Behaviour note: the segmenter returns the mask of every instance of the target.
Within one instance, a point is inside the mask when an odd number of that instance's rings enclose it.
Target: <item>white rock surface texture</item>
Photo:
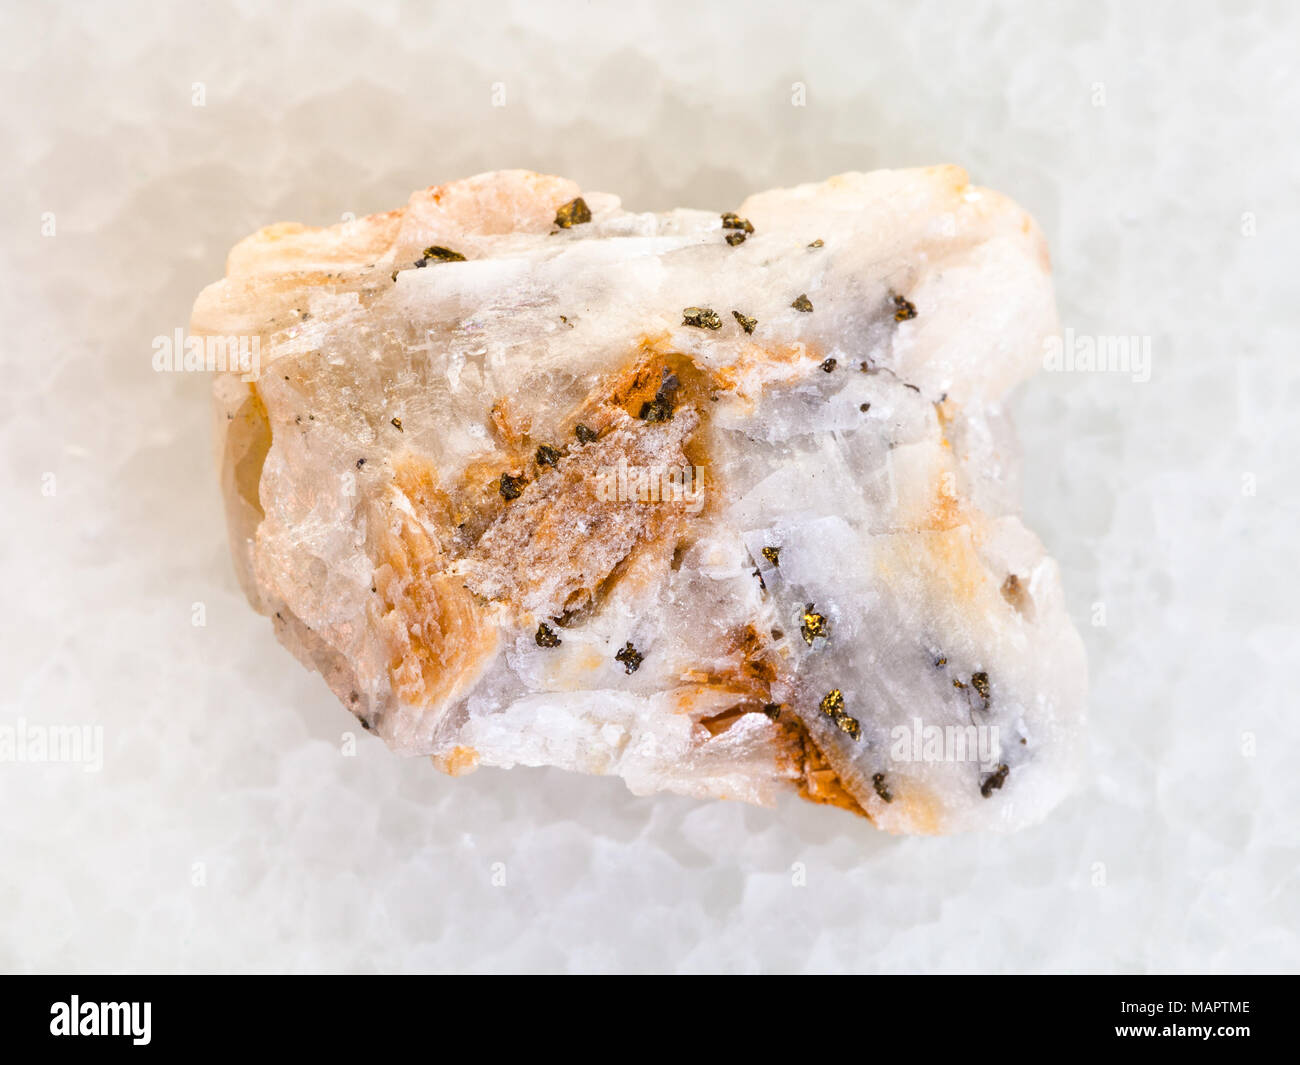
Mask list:
[[[1038,367],[1057,324],[1045,241],[1031,217],[1000,194],[972,186],[959,167],[841,174],[822,183],[759,193],[726,212],[627,213],[615,197],[529,171],[498,171],[414,193],[406,207],[326,228],[270,225],[233,248],[225,277],[199,295],[190,329],[211,356],[239,352],[214,385],[218,455],[235,563],[248,598],[303,663],[321,672],[345,707],[393,748],[458,775],[481,766],[545,765],[622,777],[636,794],[666,791],[769,805],[785,792],[850,811],[893,833],[1011,830],[1040,820],[1070,789],[1082,748],[1087,676],[1082,644],[1066,614],[1057,566],[1019,518],[1018,450],[1001,402]]]

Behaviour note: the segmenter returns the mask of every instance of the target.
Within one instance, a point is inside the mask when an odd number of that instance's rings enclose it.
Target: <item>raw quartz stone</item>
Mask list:
[[[226,276],[198,297],[192,327],[197,336],[257,338],[256,372],[220,374],[215,386],[220,465],[236,567],[249,599],[302,662],[320,671],[346,708],[398,752],[423,755],[454,775],[482,766],[547,765],[623,778],[630,789],[771,804],[784,792],[851,811],[894,833],[1010,829],[1039,820],[1069,789],[1080,750],[1087,678],[1081,643],[1066,614],[1057,567],[1018,517],[1017,449],[1000,402],[1010,388],[1034,371],[1056,322],[1045,241],[1027,213],[948,167],[841,175],[825,182],[758,194],[727,212],[627,213],[616,198],[529,171],[495,172],[415,193],[405,208],[322,229],[284,223],[261,230],[232,249]]]

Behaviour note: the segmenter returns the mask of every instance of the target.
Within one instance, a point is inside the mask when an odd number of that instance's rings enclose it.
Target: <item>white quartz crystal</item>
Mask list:
[[[346,707],[392,746],[458,774],[478,766],[547,765],[622,776],[637,794],[661,790],[769,804],[785,791],[855,811],[890,832],[932,833],[1017,827],[1040,819],[1068,790],[1081,744],[1086,678],[1082,646],[1065,613],[1057,567],[1018,518],[1017,449],[1000,402],[1039,365],[1056,321],[1045,242],[1028,214],[952,167],[856,174],[752,196],[727,216],[697,210],[628,214],[616,198],[533,172],[501,171],[415,193],[406,208],[319,230],[285,223],[262,230],[233,249],[226,278],[203,291],[194,310],[194,334],[244,339],[257,358],[253,373],[225,372],[216,383],[220,460],[235,558],[247,595],[301,660],[320,671]]]

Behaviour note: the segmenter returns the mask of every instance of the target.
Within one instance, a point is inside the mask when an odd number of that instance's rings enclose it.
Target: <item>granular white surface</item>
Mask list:
[[[586,5],[549,3],[408,5],[7,3],[0,13],[0,197],[5,625],[1,726],[103,726],[103,767],[0,762],[0,967],[9,970],[1293,971],[1300,968],[1300,815],[1296,493],[1300,436],[1295,261],[1299,10],[1285,3],[1047,5],[896,3]],[[1017,397],[1028,521],[1058,559],[1091,663],[1090,767],[1083,788],[1042,826],[1011,837],[894,840],[851,817],[791,800],[776,811],[628,794],[618,781],[527,769],[449,779],[357,732],[330,694],[275,643],[234,585],[210,445],[207,376],[154,372],[152,340],[186,325],[195,293],[221,273],[227,248],[259,225],[289,219],[318,224],[403,204],[412,188],[500,167],[532,167],[621,195],[631,209],[731,208],[749,192],[866,168],[955,162],[1033,211],[1052,243],[1062,321],[1077,336],[1150,338],[1150,380],[1119,373],[1041,373]]]

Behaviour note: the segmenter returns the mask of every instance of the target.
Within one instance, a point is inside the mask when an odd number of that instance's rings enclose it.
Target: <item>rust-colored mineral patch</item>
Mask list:
[[[390,491],[374,502],[369,525],[374,594],[368,610],[370,623],[387,647],[387,669],[398,701],[413,706],[438,707],[465,689],[497,647],[497,631],[459,579],[446,574],[447,558],[436,530],[446,519],[449,504],[430,465],[412,458],[398,467]]]
[[[503,506],[485,498],[475,512],[492,515],[459,569],[467,586],[478,595],[532,616],[560,618],[586,608],[610,588],[637,549],[676,544],[691,517],[690,502],[659,490],[674,471],[699,470],[704,464],[695,437],[712,383],[687,356],[665,349],[666,338],[645,338],[620,371],[601,381],[573,414],[573,424],[583,426],[581,438]],[[475,463],[469,490],[481,492],[486,463]],[[504,438],[511,439],[501,424],[510,425],[505,413],[496,420]]]
[[[778,760],[778,766],[794,778],[799,796],[807,801],[837,807],[871,820],[870,816],[847,789],[803,724],[793,713],[782,713],[780,723],[784,729],[784,740]]]
[[[1002,598],[1020,614],[1032,620],[1034,606],[1032,597],[1029,592],[1027,581],[1023,580],[1015,574],[1009,574],[1003,583],[1001,590]]]
[[[549,474],[528,485],[481,536],[462,566],[465,584],[477,594],[539,617],[557,617],[588,605],[612,573],[641,543],[672,542],[688,517],[686,503],[665,500],[646,502],[627,496],[628,472],[685,466],[683,443],[698,423],[698,415],[688,409],[664,424],[637,423],[621,411],[600,439],[561,459]]]

